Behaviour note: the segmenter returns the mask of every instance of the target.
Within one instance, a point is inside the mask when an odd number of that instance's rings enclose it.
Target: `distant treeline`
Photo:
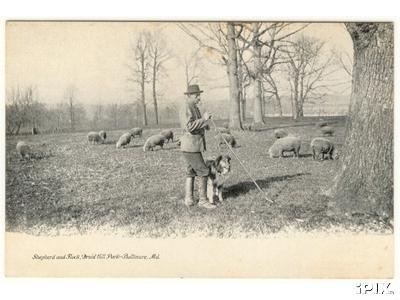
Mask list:
[[[123,104],[119,103],[100,104],[85,106],[70,95],[62,102],[51,104],[47,104],[39,101],[37,88],[31,87],[25,88],[16,88],[9,90],[7,94],[6,113],[6,133],[9,135],[14,135],[30,133],[34,134],[41,133],[58,133],[88,130],[98,130],[103,129],[108,130],[129,128],[137,126],[142,126],[142,111],[138,104],[127,103]],[[176,122],[178,117],[177,108],[174,104],[159,107],[159,115],[160,123],[165,124]],[[153,120],[151,111],[149,111],[149,117]]]

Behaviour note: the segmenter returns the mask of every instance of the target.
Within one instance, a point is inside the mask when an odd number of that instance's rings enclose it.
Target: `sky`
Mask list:
[[[136,87],[127,81],[129,71],[126,65],[131,61],[130,49],[141,30],[160,31],[173,57],[165,65],[168,75],[160,79],[160,102],[175,102],[182,98],[186,86],[183,61],[185,56],[189,55],[198,48],[198,43],[182,31],[174,23],[152,22],[148,23],[140,22],[8,22],[6,26],[6,89],[18,86],[22,87],[32,85],[36,87],[41,101],[48,103],[55,103],[63,101],[65,90],[68,86],[72,85],[76,87],[78,100],[86,105],[111,102],[128,103],[137,99]],[[313,23],[305,29],[303,33],[320,39],[326,42],[326,48],[333,48],[352,55],[352,45],[350,37],[341,23]],[[209,99],[229,97],[227,89],[216,88],[227,84],[225,70],[220,66],[203,61],[206,73],[203,78],[199,78],[199,82],[205,89],[204,97]]]

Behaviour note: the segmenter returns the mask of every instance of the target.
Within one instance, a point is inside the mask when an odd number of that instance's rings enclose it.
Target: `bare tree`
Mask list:
[[[140,89],[140,102],[142,109],[142,114],[143,118],[142,123],[145,127],[148,123],[146,106],[145,87],[146,83],[149,82],[150,73],[149,68],[150,70],[149,55],[148,51],[149,43],[149,33],[143,30],[139,35],[135,43],[131,47],[132,61],[128,65],[130,72],[129,76],[128,81],[132,82],[138,85]]]
[[[118,103],[111,103],[106,106],[106,114],[109,119],[111,123],[111,127],[115,129],[118,129],[119,125],[119,107]]]
[[[277,65],[285,63],[285,58],[280,54],[284,50],[287,44],[287,39],[305,28],[309,24],[297,24],[280,22],[268,23],[255,22],[251,23],[242,23],[241,25],[243,28],[239,39],[243,44],[243,51],[245,53],[241,56],[248,75],[250,77],[254,95],[253,116],[255,124],[264,124],[263,117],[265,113],[265,107],[264,102],[267,97],[263,97],[266,90],[273,91],[277,102],[279,101],[278,107],[280,107],[280,99],[276,85],[271,74]],[[250,60],[246,62],[244,58],[246,55],[245,51],[250,53]],[[272,86],[268,89],[264,89],[264,82]]]
[[[157,92],[156,85],[163,71],[165,72],[163,65],[171,56],[166,46],[165,42],[158,33],[149,36],[148,44],[148,48],[150,64],[151,72],[152,90],[155,119],[156,124],[159,124],[159,119],[157,97]]]
[[[211,61],[220,65],[225,66],[228,77],[230,98],[229,121],[230,128],[243,129],[241,119],[240,106],[239,85],[238,74],[237,39],[241,31],[241,27],[237,33],[235,27],[237,25],[232,22],[227,23],[208,23],[204,24],[182,23],[177,26],[183,30],[183,31],[198,42],[200,48],[205,50],[207,58]]]
[[[185,74],[186,83],[186,87],[187,89],[189,85],[194,83],[195,82],[199,79],[199,73],[201,69],[201,63],[202,59],[199,54],[200,47],[198,49],[194,51],[190,54],[184,58]]]
[[[236,41],[237,35],[233,22],[227,22],[228,56],[227,64],[228,66],[228,74],[230,86],[230,106],[229,123],[229,127],[233,129],[243,129],[241,121],[240,107],[239,88],[237,70],[238,70],[237,57]]]
[[[21,128],[24,123],[24,113],[22,103],[22,93],[19,87],[11,89],[7,91],[6,117],[6,130],[7,134],[18,134]]]
[[[244,53],[245,47],[244,43],[240,43],[239,39],[236,39],[237,60],[238,66],[237,75],[238,73],[238,86],[239,90],[240,110],[242,124],[246,119],[247,105],[247,89],[250,85],[250,78],[248,72],[245,71],[245,63]]]
[[[294,41],[286,52],[286,56],[288,60],[287,67],[287,73],[290,86],[291,95],[292,113],[295,120],[304,116],[303,108],[306,101],[318,101],[324,98],[327,94],[330,84],[327,83],[327,76],[336,71],[331,69],[331,63],[333,59],[333,55],[328,56],[327,59],[323,52],[324,42],[302,35]]]
[[[281,99],[280,94],[276,80],[271,72],[270,72],[263,75],[264,80],[267,82],[268,86],[264,88],[264,93],[270,94],[269,95],[268,99],[275,98],[275,109],[280,117],[283,115]]]
[[[22,88],[16,87],[7,91],[6,118],[6,132],[9,134],[19,134],[22,127],[30,127],[31,132],[36,135],[37,131],[37,127],[41,124],[42,120],[45,116],[46,109],[43,104],[39,102],[36,88],[32,86]]]
[[[68,113],[68,107],[67,103],[63,102],[58,102],[52,110],[51,108],[51,115],[53,116],[53,120],[54,120],[52,128],[53,128],[53,133],[57,133],[62,132],[68,127],[69,127],[69,118],[68,118],[66,113]]]
[[[76,98],[77,90],[75,86],[73,85],[69,85],[66,89],[64,94],[64,98],[66,99],[68,106],[68,113],[69,117],[70,129],[71,131],[75,131],[76,121],[75,114],[75,110]]]
[[[393,151],[394,101],[393,97],[394,83],[394,42],[393,23],[347,23],[346,27],[353,41],[354,55],[354,62],[352,75],[353,82],[349,113],[346,126],[344,147],[342,157],[342,166],[329,193],[334,196],[332,203],[332,209],[351,214],[356,212],[371,215],[376,215],[390,222],[393,218],[393,171],[394,155]]]
[[[104,108],[102,104],[97,104],[93,106],[95,107],[94,108],[92,122],[94,128],[98,128],[99,125],[102,124],[104,111]]]

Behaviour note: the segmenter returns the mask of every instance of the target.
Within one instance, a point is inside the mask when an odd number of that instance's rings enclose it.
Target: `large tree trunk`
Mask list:
[[[297,118],[295,119],[300,119],[300,118],[304,117],[304,100],[300,95],[297,102],[298,106],[297,111]]]
[[[298,120],[299,116],[299,101],[298,82],[298,76],[296,73],[294,80],[292,94],[292,115],[294,120]]]
[[[278,114],[281,118],[283,114],[281,102],[281,99],[278,93],[275,94],[276,104],[276,109],[278,113]]]
[[[262,65],[261,56],[261,46],[258,40],[258,24],[254,22],[253,27],[253,46],[252,44],[253,50],[253,57],[254,77],[253,79],[254,97],[253,116],[255,124],[264,124],[263,115],[263,109],[262,88],[261,71],[260,69]]]
[[[393,23],[347,23],[346,27],[352,38],[354,50],[353,83],[348,120],[347,120],[342,162],[342,167],[335,180],[332,190],[334,196],[333,207],[350,214],[354,212],[372,214],[377,214],[384,219],[393,217],[393,82],[394,59],[393,36]]]
[[[246,121],[245,110],[245,106],[246,104],[244,96],[243,85],[243,67],[241,61],[240,53],[238,49],[238,44],[236,40],[235,46],[236,44],[237,55],[238,67],[237,72],[238,76],[238,89],[239,93],[240,109],[240,115],[242,124]]]
[[[228,72],[230,92],[230,102],[229,127],[233,129],[238,129],[243,130],[240,113],[240,106],[239,93],[237,71],[238,68],[237,61],[236,45],[235,41],[236,37],[234,25],[228,21],[227,26],[228,52]]]

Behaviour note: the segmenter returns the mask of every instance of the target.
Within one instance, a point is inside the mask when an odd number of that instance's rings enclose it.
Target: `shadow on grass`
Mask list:
[[[102,143],[103,144],[108,145],[112,144],[116,144],[117,142],[118,141],[111,140],[107,140]]]
[[[299,158],[307,158],[312,157],[312,154],[299,154]]]
[[[134,145],[130,145],[129,148],[143,148],[144,144],[132,144]]]
[[[233,185],[231,186],[226,187],[226,195],[225,197],[235,198],[241,195],[248,193],[249,191],[257,189],[256,185],[251,181],[245,181]],[[281,176],[269,177],[265,179],[256,180],[257,184],[259,185],[261,189],[268,188],[269,184],[275,182],[288,181],[298,177],[309,175],[311,175],[311,173],[297,173],[299,174],[287,175]]]
[[[280,159],[298,159],[293,155],[295,154],[283,154],[282,158]],[[307,158],[312,157],[312,154],[299,154],[299,159],[303,158]],[[273,159],[279,159],[279,157],[273,157]]]

